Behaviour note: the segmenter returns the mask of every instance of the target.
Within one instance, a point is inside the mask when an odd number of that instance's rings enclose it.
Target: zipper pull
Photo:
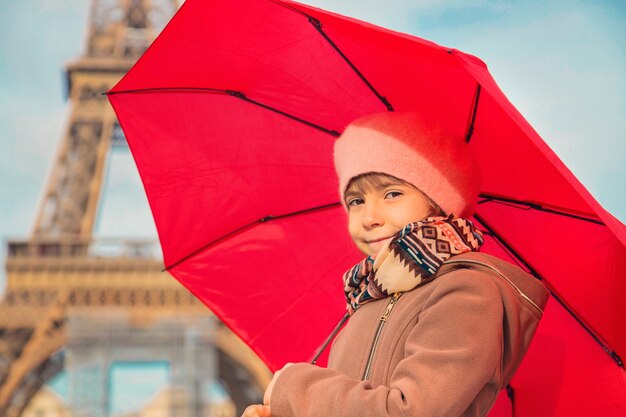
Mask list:
[[[380,321],[386,322],[395,304],[399,297],[400,297],[401,293],[394,293],[380,319]]]

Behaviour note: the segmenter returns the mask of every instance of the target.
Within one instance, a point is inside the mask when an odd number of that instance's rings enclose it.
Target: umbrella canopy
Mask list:
[[[481,199],[475,221],[487,234],[483,250],[517,264],[545,281],[553,293],[537,336],[509,391],[518,415],[622,415],[626,409],[626,374],[620,357],[626,357],[626,335],[622,322],[626,315],[626,249],[626,227],[604,210],[590,195],[501,92],[482,60],[457,50],[298,3],[275,0],[188,0],[131,71],[108,93],[138,167],[157,226],[167,270],[201,300],[260,355],[273,371],[287,361],[308,361],[344,311],[341,274],[361,257],[348,237],[345,210],[338,204],[338,185],[332,165],[332,148],[335,138],[353,119],[379,111],[415,111],[440,118],[470,142],[480,163],[483,179]],[[491,415],[507,415],[511,409],[506,398]]]

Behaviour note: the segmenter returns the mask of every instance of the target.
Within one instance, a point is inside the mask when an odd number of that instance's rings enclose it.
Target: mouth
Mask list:
[[[385,240],[389,239],[393,236],[386,236],[388,237],[384,237],[377,239],[370,240],[366,240],[364,241],[368,244],[374,243],[381,242]]]

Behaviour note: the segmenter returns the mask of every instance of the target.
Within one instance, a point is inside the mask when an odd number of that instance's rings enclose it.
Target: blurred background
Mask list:
[[[259,401],[270,374],[254,354],[161,268],[160,250],[152,217],[135,167],[111,108],[101,92],[108,90],[131,66],[181,5],[175,0],[32,0],[17,2],[0,0],[0,233],[4,268],[0,272],[0,416],[95,416],[238,416],[246,404]],[[316,0],[308,3],[418,36],[480,56],[507,96],[599,202],[622,222],[626,217],[625,184],[626,128],[626,7],[622,1],[527,1],[397,0],[346,0],[339,2]]]

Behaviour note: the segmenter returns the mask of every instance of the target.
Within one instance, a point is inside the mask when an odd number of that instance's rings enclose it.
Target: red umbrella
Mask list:
[[[626,316],[626,250],[626,228],[595,201],[500,91],[482,60],[462,52],[298,3],[276,0],[188,0],[145,54],[109,94],[142,177],[162,245],[166,269],[201,300],[258,353],[273,371],[287,361],[308,361],[344,311],[341,274],[360,258],[347,233],[345,212],[339,205],[331,152],[335,138],[351,120],[370,113],[395,110],[436,114],[469,140],[479,158],[484,181],[476,220],[488,236],[483,250],[520,265],[547,283],[553,294],[535,341],[509,389],[516,413],[526,416],[583,415],[622,416],[626,411],[626,373],[620,357],[626,357],[626,335],[622,321]],[[507,415],[512,408],[503,400],[491,415]]]

